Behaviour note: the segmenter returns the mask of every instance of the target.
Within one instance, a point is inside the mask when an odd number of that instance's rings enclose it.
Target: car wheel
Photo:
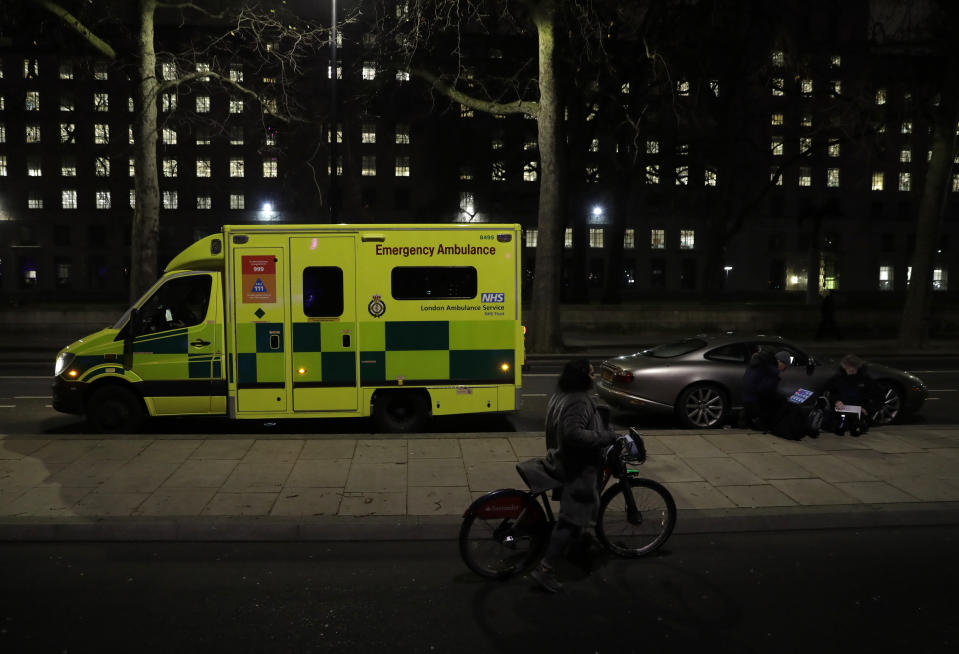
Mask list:
[[[118,385],[107,385],[95,390],[87,403],[87,418],[90,425],[95,431],[106,433],[136,433],[142,425],[145,418],[145,413],[142,401],[133,391]]]
[[[715,428],[721,426],[726,419],[729,409],[729,404],[726,394],[721,387],[714,384],[700,384],[686,389],[680,394],[676,406],[677,414],[682,425],[686,428]]]
[[[902,411],[903,401],[903,394],[894,383],[887,381],[879,381],[877,384],[881,390],[880,395],[882,402],[878,410],[873,414],[872,419],[873,424],[882,425],[893,423],[898,418]]]
[[[381,432],[402,433],[419,432],[426,426],[429,417],[427,401],[423,391],[391,391],[379,391],[374,399],[372,412],[377,429]]]

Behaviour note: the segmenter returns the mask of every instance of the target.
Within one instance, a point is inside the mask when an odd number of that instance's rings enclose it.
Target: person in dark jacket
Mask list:
[[[829,423],[837,435],[843,435],[848,428],[850,435],[857,437],[868,430],[871,415],[877,410],[879,398],[881,394],[878,385],[866,374],[864,361],[852,354],[848,354],[841,359],[838,372],[826,382],[824,389],[830,400],[834,413],[830,417]],[[844,411],[849,406],[860,406],[862,412],[854,413]]]
[[[747,369],[743,377],[743,398],[746,422],[747,426],[765,431],[769,430],[775,422],[781,407],[781,399],[777,392],[777,388],[779,380],[779,363],[769,351],[761,350],[751,356]]]
[[[559,517],[553,530],[547,550],[541,562],[531,575],[542,587],[552,592],[557,592],[563,588],[555,574],[555,565],[574,538],[595,525],[600,501],[599,489],[605,448],[614,442],[619,435],[607,428],[591,394],[594,371],[588,360],[576,359],[566,364],[558,381],[557,390],[548,402],[546,416],[546,438],[548,450],[546,457],[535,459],[520,464],[516,467],[526,483],[534,491],[561,488]]]

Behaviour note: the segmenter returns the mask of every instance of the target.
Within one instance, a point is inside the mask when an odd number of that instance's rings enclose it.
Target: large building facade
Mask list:
[[[917,209],[931,144],[928,100],[903,72],[913,53],[879,56],[866,40],[870,24],[869,3],[860,1],[797,25],[793,46],[760,43],[752,54],[758,74],[744,81],[741,71],[679,71],[652,96],[640,80],[621,83],[622,104],[658,101],[676,109],[644,123],[633,139],[637,155],[627,178],[604,168],[604,149],[620,147],[586,131],[580,150],[568,147],[570,188],[565,239],[567,301],[597,299],[613,284],[625,299],[669,294],[696,297],[708,289],[761,296],[805,291],[808,283],[852,293],[902,293],[908,283]],[[161,266],[180,249],[223,224],[329,222],[519,222],[525,227],[525,263],[531,274],[537,242],[538,159],[535,121],[520,115],[488,115],[447,100],[408,75],[384,70],[368,50],[361,24],[343,29],[336,59],[336,175],[331,175],[330,85],[333,66],[325,50],[300,89],[317,121],[287,123],[270,119],[259,103],[222,85],[195,83],[171,89],[156,99],[160,115],[157,156],[161,198]],[[0,44],[0,295],[11,301],[118,300],[126,297],[135,193],[133,171],[134,87],[122,68],[76,48],[9,37]],[[948,295],[958,261],[952,247],[959,222],[959,178],[953,178],[935,264],[934,289]],[[270,81],[271,72],[239,59],[223,67],[235,81]],[[172,80],[178,72],[160,57],[158,75]],[[627,201],[612,202],[616,185],[628,187]],[[696,114],[705,128],[675,117]],[[722,238],[720,262],[708,246]],[[737,97],[736,113],[723,100]]]

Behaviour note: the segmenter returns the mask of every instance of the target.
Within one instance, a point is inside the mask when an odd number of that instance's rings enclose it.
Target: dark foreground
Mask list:
[[[226,543],[122,544],[0,544],[0,652],[36,652],[586,652],[955,652],[959,646],[959,623],[955,618],[959,527],[925,528],[686,535],[674,536],[663,556],[637,561],[599,558],[590,576],[574,566],[564,571],[568,590],[557,597],[539,592],[526,577],[499,584],[475,578],[459,561],[454,542],[235,544]]]

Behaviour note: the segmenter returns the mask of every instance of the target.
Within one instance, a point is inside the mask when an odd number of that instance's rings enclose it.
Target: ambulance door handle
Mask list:
[[[190,345],[194,347],[202,347],[210,345],[210,342],[202,339],[198,339],[196,340],[191,342]]]
[[[346,348],[350,347],[350,335],[348,334],[343,334],[342,339],[342,343],[344,348]]]
[[[275,350],[280,348],[280,336],[277,334],[270,334],[270,347]]]

